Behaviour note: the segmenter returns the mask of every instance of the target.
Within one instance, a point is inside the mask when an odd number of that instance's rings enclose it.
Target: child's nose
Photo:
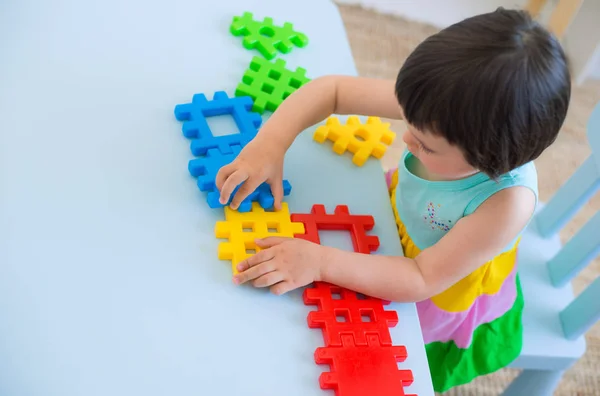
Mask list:
[[[416,143],[414,139],[409,131],[406,131],[403,135],[403,140],[407,147],[410,151],[413,151],[415,144]]]

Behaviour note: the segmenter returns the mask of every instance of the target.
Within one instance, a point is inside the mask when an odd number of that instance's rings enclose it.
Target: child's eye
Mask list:
[[[427,154],[432,154],[433,152],[433,151],[429,149],[424,146],[422,145],[424,144],[419,143],[420,147],[420,149],[426,153]]]

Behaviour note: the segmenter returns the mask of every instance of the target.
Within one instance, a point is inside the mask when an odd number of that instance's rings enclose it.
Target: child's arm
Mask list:
[[[221,203],[225,204],[229,199],[233,191],[239,184],[243,183],[229,205],[234,209],[253,191],[265,181],[270,184],[275,200],[275,208],[279,210],[282,197],[282,187],[283,157],[295,138],[305,129],[323,120],[331,114],[346,114],[369,115],[400,119],[401,111],[395,96],[395,81],[345,76],[326,76],[314,80],[304,85],[285,100],[260,129],[258,134],[242,151],[232,163],[220,169],[216,178],[216,185],[220,192]]]
[[[258,287],[270,287],[274,293],[280,294],[315,281],[324,281],[368,295],[392,301],[407,302],[421,301],[442,292],[475,270],[500,252],[515,238],[527,223],[534,211],[535,198],[532,192],[524,187],[513,187],[498,192],[481,205],[473,214],[461,219],[436,245],[422,251],[414,260],[403,257],[359,254],[321,246],[298,240],[283,240],[239,264],[240,274],[236,276],[236,284],[251,281]]]
[[[414,302],[423,300],[442,292],[475,270],[496,255],[514,239],[526,224],[534,210],[535,199],[531,191],[523,187],[515,187],[500,191],[486,201],[471,215],[463,218],[435,245],[423,251],[413,260],[402,257],[363,256],[337,250],[330,261],[324,265],[323,280],[367,294],[394,301]]]
[[[287,149],[301,132],[311,126],[322,121],[332,114],[352,114],[377,116],[398,119],[402,116],[395,94],[395,82],[391,80],[332,75],[318,78],[309,82],[297,90],[282,103],[260,130],[257,137],[264,140],[273,140],[282,142]]]

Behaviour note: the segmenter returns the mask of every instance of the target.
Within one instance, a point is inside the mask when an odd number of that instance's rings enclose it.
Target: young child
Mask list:
[[[298,239],[270,238],[256,242],[262,250],[239,265],[235,283],[251,282],[255,287],[268,287],[277,295],[316,281],[325,281],[375,297],[400,302],[416,302],[435,390],[439,393],[510,364],[520,353],[522,342],[521,318],[523,303],[516,262],[519,237],[533,215],[537,202],[537,177],[533,162],[555,139],[566,115],[570,96],[570,76],[566,58],[557,40],[522,11],[499,10],[470,18],[445,29],[423,41],[405,61],[395,81],[331,75],[313,80],[292,94],[266,122],[254,140],[244,148],[234,162],[220,170],[216,181],[225,204],[236,186],[243,183],[230,204],[233,209],[264,180],[270,184],[279,210],[282,197],[282,176],[284,155],[298,134],[332,114],[355,114],[404,119],[408,129],[402,137],[408,147],[397,168],[388,174],[391,199],[405,257],[359,254],[314,244]]]

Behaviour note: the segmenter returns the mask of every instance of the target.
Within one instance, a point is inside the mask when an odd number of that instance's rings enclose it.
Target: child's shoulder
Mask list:
[[[390,185],[400,190],[398,194],[407,198],[412,204],[421,201],[438,201],[464,210],[464,215],[471,214],[485,201],[500,191],[515,187],[523,187],[531,191],[537,200],[538,192],[538,182],[536,168],[533,161],[493,179],[481,172],[462,179],[446,181],[431,181],[423,177],[423,168],[420,163],[407,149],[399,164],[396,175],[397,181],[393,180],[394,174],[389,176]]]
[[[479,173],[464,179],[450,181],[434,182],[422,179],[408,170],[402,160],[397,171],[391,178],[392,203],[399,217],[416,244],[422,248],[434,245],[447,233],[451,231],[464,217],[470,217],[477,212],[477,217],[483,220],[477,224],[491,224],[500,231],[502,222],[496,217],[510,218],[511,222],[528,224],[537,203],[537,174],[534,164],[530,162],[493,180],[483,173]],[[513,227],[510,223],[506,227]]]
[[[513,192],[505,191],[502,195],[497,193],[514,188],[520,188],[528,190],[534,196],[536,206],[538,201],[538,181],[537,172],[534,162],[529,162],[522,166],[498,177],[497,179],[488,179],[482,182],[474,191],[473,198],[469,203],[465,210],[465,215],[471,214],[486,201],[493,196],[497,196],[503,199],[508,199],[513,200],[518,198],[525,199],[530,199],[530,195],[526,194],[516,194]]]

